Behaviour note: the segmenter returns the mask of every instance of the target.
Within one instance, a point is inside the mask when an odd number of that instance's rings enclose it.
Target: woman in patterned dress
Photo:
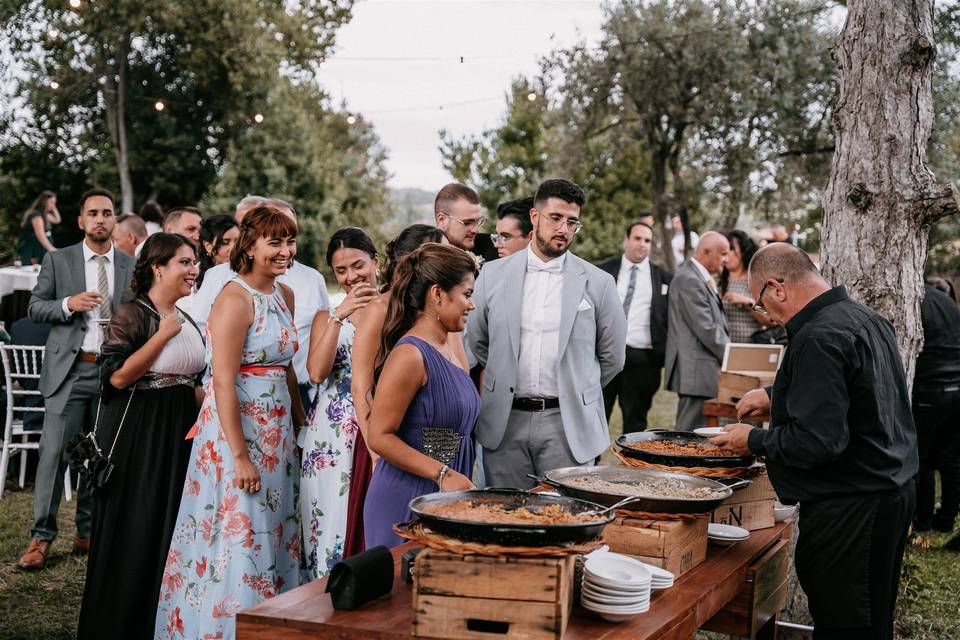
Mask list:
[[[756,318],[752,308],[754,301],[750,293],[747,279],[749,262],[757,250],[757,246],[747,233],[740,230],[733,230],[724,233],[730,243],[730,251],[725,265],[719,277],[719,288],[727,321],[731,342],[736,343],[750,343],[752,334],[765,327]]]
[[[298,434],[298,443],[302,451],[300,501],[306,569],[311,580],[325,576],[343,556],[353,452],[358,429],[351,391],[352,351],[355,325],[362,317],[368,304],[377,297],[376,275],[379,264],[376,248],[367,234],[359,228],[349,226],[334,233],[327,247],[327,262],[347,296],[333,311],[323,310],[317,313],[313,322],[307,366],[311,381],[320,386],[307,426]]]
[[[155,630],[156,638],[234,639],[237,612],[299,585],[300,536],[297,515],[298,460],[291,418],[302,425],[303,413],[291,360],[298,347],[291,290],[274,280],[285,272],[296,252],[296,222],[279,210],[267,206],[256,208],[244,218],[239,239],[230,261],[236,274],[217,297],[208,322],[208,360],[213,371],[200,412],[176,524],[162,580]]]

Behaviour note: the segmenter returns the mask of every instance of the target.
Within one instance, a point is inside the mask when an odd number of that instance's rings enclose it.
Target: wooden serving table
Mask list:
[[[737,421],[736,405],[721,402],[716,398],[708,400],[704,401],[703,412],[705,419],[705,425],[708,427],[714,427],[718,426],[718,418],[728,418]],[[755,423],[768,422],[770,419],[769,415],[763,415],[750,418],[749,421]]]
[[[706,561],[677,580],[672,588],[653,592],[650,610],[621,623],[609,623],[576,605],[565,634],[565,640],[595,639],[606,640],[687,640],[700,628],[755,638],[776,638],[775,620],[786,596],[786,578],[792,522],[788,520],[769,528],[753,531],[749,539],[726,548],[710,545]],[[400,556],[416,544],[407,543],[393,549],[395,575],[392,593],[353,611],[335,611],[326,592],[326,579],[318,580],[268,600],[237,615],[237,640],[286,640],[316,638],[391,640],[412,638],[412,586],[400,578]],[[507,637],[484,633],[476,637]]]

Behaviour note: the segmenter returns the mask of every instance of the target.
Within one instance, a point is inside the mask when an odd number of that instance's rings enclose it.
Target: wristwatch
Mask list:
[[[336,322],[342,326],[343,326],[343,321],[337,314],[336,307],[330,307],[330,314],[328,322]]]

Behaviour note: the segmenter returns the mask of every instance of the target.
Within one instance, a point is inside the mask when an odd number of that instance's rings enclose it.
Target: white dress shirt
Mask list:
[[[563,275],[566,253],[546,263],[527,248],[527,272],[524,280],[520,324],[520,346],[515,397],[533,397],[556,398],[559,394],[557,380]]]
[[[652,295],[652,284],[649,257],[638,263],[630,262],[626,257],[622,257],[620,269],[617,281],[617,288],[621,303],[625,300],[629,284],[631,267],[637,266],[634,292],[627,317],[627,327],[626,346],[637,349],[652,349],[652,342],[650,322]]]
[[[100,311],[98,306],[85,314],[87,330],[84,335],[81,345],[81,350],[90,353],[99,353],[103,337],[103,329],[100,320]],[[100,255],[93,251],[84,240],[82,247],[84,262],[85,292],[98,292],[99,277],[98,264],[94,257]],[[115,276],[115,250],[112,244],[110,248],[104,255],[107,259],[105,267],[111,301],[115,292],[114,284]],[[65,316],[69,317],[73,312],[68,309],[68,298],[63,298],[62,303],[62,309]]]
[[[306,367],[312,322],[317,312],[329,308],[329,297],[323,276],[315,269],[294,261],[285,273],[276,280],[290,287],[295,296],[295,315],[294,322],[298,331],[299,349],[292,360],[299,384],[303,384],[309,381]],[[193,294],[189,314],[201,329],[205,333],[207,320],[216,297],[235,274],[227,263],[214,266],[205,272],[201,287]]]
[[[683,250],[684,246],[684,237],[682,233],[675,233],[671,241],[672,249],[674,254],[676,266],[678,266],[684,262],[684,254]],[[690,249],[691,255],[693,250],[697,247],[699,240],[699,235],[694,231],[690,231]]]

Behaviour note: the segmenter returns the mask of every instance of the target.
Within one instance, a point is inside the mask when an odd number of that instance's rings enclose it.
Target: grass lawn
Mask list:
[[[32,520],[32,493],[28,490],[9,490],[0,501],[0,640],[68,640],[74,637],[84,582],[85,558],[71,555],[74,502],[61,504],[59,524],[62,536],[55,542],[45,571],[33,573],[19,572],[15,565],[29,541],[29,530]],[[924,540],[929,546],[911,545],[906,556],[898,610],[898,637],[903,639],[942,640],[960,639],[960,554],[939,550],[949,536],[935,533]],[[676,395],[662,391],[657,394],[649,417],[651,426],[672,428],[676,407]],[[610,425],[611,441],[621,434],[622,426],[619,411],[615,410]],[[609,452],[604,455],[604,462],[614,462]]]

